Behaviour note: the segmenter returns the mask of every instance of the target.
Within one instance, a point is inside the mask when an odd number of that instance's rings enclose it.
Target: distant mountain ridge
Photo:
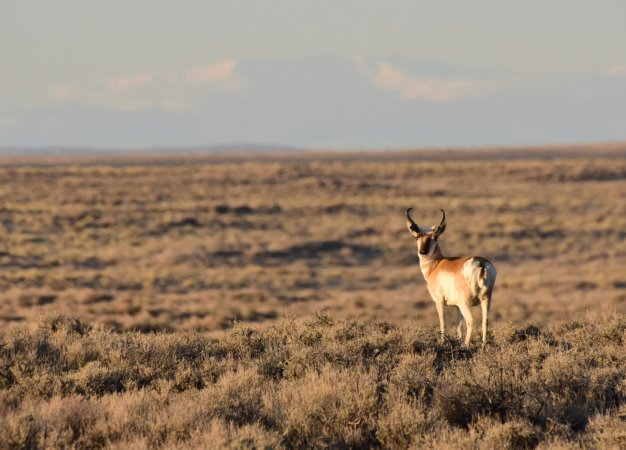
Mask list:
[[[235,143],[231,144],[224,144],[201,146],[180,146],[112,148],[82,147],[69,146],[67,147],[60,146],[40,147],[17,147],[10,146],[4,147],[0,147],[0,157],[31,156],[71,156],[94,155],[111,156],[131,153],[138,154],[165,154],[188,153],[234,153],[238,152],[253,153],[286,152],[284,151],[301,151],[306,149],[300,147],[281,145],[262,144],[246,143]]]

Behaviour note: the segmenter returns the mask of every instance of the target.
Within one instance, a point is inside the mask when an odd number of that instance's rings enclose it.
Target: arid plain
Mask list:
[[[493,306],[493,322],[540,323],[606,310],[626,311],[626,159],[620,146],[540,150],[298,154],[130,157],[123,159],[91,158],[5,159],[0,170],[0,289],[0,325],[31,324],[39,314],[55,311],[67,312],[91,324],[100,322],[113,329],[146,331],[188,329],[216,332],[240,322],[269,322],[285,316],[307,319],[322,309],[336,318],[379,319],[397,323],[407,318],[436,326],[436,313],[419,269],[414,242],[405,227],[404,210],[413,206],[415,220],[424,227],[438,223],[440,207],[448,213],[448,228],[440,243],[445,255],[473,254],[490,258],[499,268]]]
[[[5,159],[0,163],[0,289],[0,448],[133,448],[346,448],[419,449],[624,448],[626,441],[626,145],[524,150],[202,155]],[[414,207],[414,219],[424,227],[439,222],[438,208],[446,209],[449,227],[439,241],[445,254],[475,254],[490,258],[499,270],[492,313],[493,332],[485,349],[477,339],[467,349],[454,337],[438,342],[435,309],[420,274],[414,241],[405,228],[405,208]]]

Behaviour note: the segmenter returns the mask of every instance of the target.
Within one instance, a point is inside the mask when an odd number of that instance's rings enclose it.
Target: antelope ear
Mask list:
[[[437,226],[432,228],[434,237],[437,238],[445,232],[447,224],[446,222],[446,218],[445,211],[442,209],[439,210],[442,212],[442,219],[439,225]]]
[[[445,225],[436,228],[433,233],[434,237],[437,238],[443,234],[445,232],[447,224],[443,224]]]
[[[408,208],[406,212],[407,221],[406,224],[408,230],[411,234],[413,237],[417,239],[420,235],[420,230],[418,225],[414,222],[410,216],[410,212],[412,208]]]
[[[408,222],[407,223],[407,228],[413,237],[417,239],[420,235],[420,233],[415,229],[414,225],[413,225]]]

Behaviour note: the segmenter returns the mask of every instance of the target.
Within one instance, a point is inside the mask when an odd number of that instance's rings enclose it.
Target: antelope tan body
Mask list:
[[[436,305],[440,323],[440,330],[443,338],[445,331],[445,325],[444,306],[457,307],[458,336],[462,338],[462,322],[465,321],[466,327],[465,345],[469,345],[473,327],[473,318],[470,307],[481,305],[483,345],[487,338],[488,316],[496,274],[495,266],[485,258],[473,256],[453,257],[443,257],[437,241],[446,228],[445,213],[439,226],[428,229],[420,227],[410,218],[410,208],[407,212],[407,227],[416,240],[421,269],[427,284],[428,290]]]

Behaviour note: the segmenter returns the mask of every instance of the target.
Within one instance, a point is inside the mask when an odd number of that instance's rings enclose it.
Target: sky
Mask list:
[[[626,140],[626,5],[625,1],[533,0],[521,1],[321,0],[202,0],[110,0],[103,2],[80,0],[0,0],[0,147],[83,147],[123,149],[253,144],[329,149],[353,149],[521,145],[617,141]]]

